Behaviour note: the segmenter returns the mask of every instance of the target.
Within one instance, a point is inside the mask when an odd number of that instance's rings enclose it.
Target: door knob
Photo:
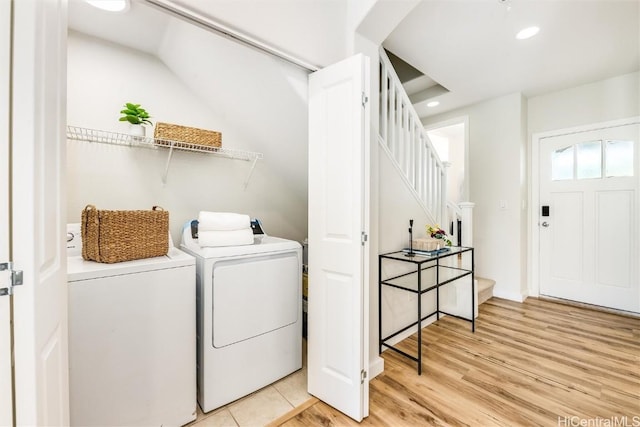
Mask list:
[[[541,225],[544,227],[549,227],[550,224],[548,222],[544,221]]]

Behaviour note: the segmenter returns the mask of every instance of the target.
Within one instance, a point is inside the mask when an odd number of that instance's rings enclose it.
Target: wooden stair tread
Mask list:
[[[487,289],[491,288],[496,284],[495,280],[485,278],[477,277],[476,278],[477,282],[478,292],[481,292]]]
[[[478,302],[479,305],[492,298],[493,296],[493,288],[495,284],[495,280],[480,277],[476,277],[477,282]]]

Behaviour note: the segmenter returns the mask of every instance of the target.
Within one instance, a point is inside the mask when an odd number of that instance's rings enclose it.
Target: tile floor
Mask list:
[[[303,368],[276,382],[247,396],[218,409],[205,414],[198,405],[197,419],[186,426],[193,427],[252,427],[263,426],[285,414],[294,408],[302,404],[312,397],[307,392],[306,341],[303,339]]]

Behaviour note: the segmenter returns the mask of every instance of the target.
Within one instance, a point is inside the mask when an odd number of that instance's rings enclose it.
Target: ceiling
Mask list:
[[[433,108],[426,107],[427,99],[415,105],[419,116],[424,117],[506,94],[519,92],[528,97],[572,87],[635,71],[640,67],[640,1],[584,0],[426,0],[420,2],[383,43],[386,48],[450,91],[437,97],[441,104]],[[539,35],[527,40],[516,40],[515,35],[520,29],[534,25],[540,27]]]
[[[640,69],[640,0],[414,0],[417,4],[383,43],[384,47],[427,76],[422,78],[426,85],[439,84],[449,91],[436,91],[440,105],[433,108],[425,107],[432,95],[418,96],[423,87],[419,81],[408,84],[419,115],[425,117],[514,92],[520,92],[529,97],[636,71]],[[345,57],[346,9],[342,0],[163,0],[195,11],[312,64],[324,66]],[[156,53],[169,17],[135,0],[128,13],[109,15],[94,9],[80,0],[71,0],[69,10],[69,25],[73,29],[151,53]],[[515,40],[517,30],[536,24],[541,29],[539,35],[527,40]]]
[[[68,25],[70,29],[90,35],[138,50],[153,54],[157,53],[165,31],[171,18],[169,15],[155,10],[138,2],[132,2],[128,11],[120,13],[108,13],[91,6],[83,0],[69,0],[68,15]]]

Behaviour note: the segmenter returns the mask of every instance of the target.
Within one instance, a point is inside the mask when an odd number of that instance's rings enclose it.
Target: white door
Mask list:
[[[0,71],[0,224],[0,263],[9,262],[9,189],[7,184],[9,181],[9,98],[9,90],[10,84],[9,73]],[[10,311],[10,296],[0,296],[0,426],[7,426],[12,424],[13,420],[11,350]],[[0,1],[0,70],[9,70],[10,64],[11,24],[11,3],[7,1]],[[4,287],[8,279],[8,271],[0,272],[0,288]]]
[[[638,313],[640,309],[640,290],[638,269],[640,252],[639,216],[640,146],[640,124],[631,124],[540,139],[540,154],[540,294]],[[548,213],[542,211],[548,205]]]
[[[15,416],[17,425],[69,425],[68,397],[67,302],[65,233],[66,213],[65,181],[66,65],[66,0],[13,0],[13,26],[11,120],[11,236],[11,253],[15,268],[24,271],[24,284],[16,288],[13,297],[13,316],[15,396]]]
[[[363,233],[368,233],[369,161],[369,108],[367,103],[369,83],[369,60],[360,54],[312,74],[309,79],[309,244],[308,339],[308,392],[358,421],[368,415],[368,381],[366,373],[368,362],[368,262],[368,244],[364,243]]]

